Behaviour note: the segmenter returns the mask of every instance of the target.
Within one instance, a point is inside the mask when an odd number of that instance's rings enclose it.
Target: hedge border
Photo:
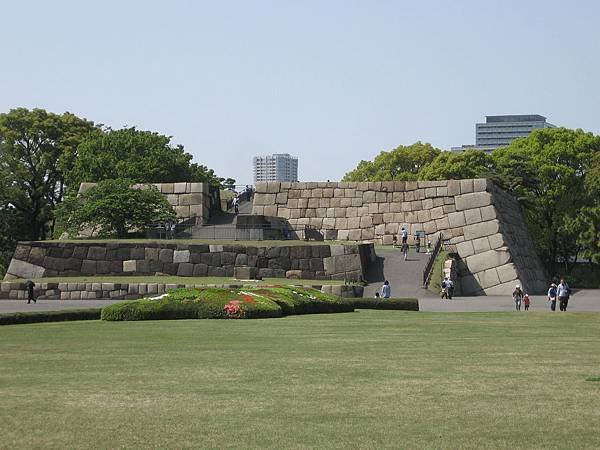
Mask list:
[[[344,300],[351,304],[356,309],[390,310],[419,311],[419,303],[417,298],[388,298],[384,299],[366,298],[349,298]]]
[[[6,313],[0,314],[0,325],[8,325],[25,324],[38,323],[59,322],[68,321],[91,320],[100,320],[101,314],[101,308],[89,308],[87,309],[71,309],[56,311],[44,311],[22,312]]]

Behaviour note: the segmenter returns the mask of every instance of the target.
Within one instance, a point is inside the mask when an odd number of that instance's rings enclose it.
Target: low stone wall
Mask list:
[[[182,182],[178,183],[159,183],[153,184],[160,192],[166,196],[167,200],[173,208],[179,219],[198,224],[202,224],[208,222],[210,215],[210,206],[211,202],[210,195],[210,187],[208,183],[191,183]],[[81,183],[79,190],[79,194],[83,193],[95,185],[95,183]],[[142,189],[148,187],[148,184],[135,184],[133,188]]]
[[[267,182],[257,183],[253,207],[253,213],[286,218],[294,229],[302,229],[305,224],[313,228],[326,239],[366,241],[389,245],[403,226],[413,235],[420,230],[429,236],[440,232],[446,243],[455,246],[462,260],[459,270],[463,295],[495,294],[511,294],[515,284],[520,284],[533,293],[543,292],[546,286],[547,276],[534,248],[517,201],[485,179],[467,179],[440,181],[339,182]]]
[[[139,244],[122,243],[52,242],[19,242],[4,279],[94,275],[145,275],[214,276],[233,277],[235,267],[255,267],[262,278],[345,279],[355,281],[365,278],[368,263],[375,261],[376,256],[373,244],[335,245],[313,245],[265,246],[185,244],[171,242],[159,242]]]
[[[36,300],[89,300],[102,299],[127,300],[159,295],[163,294],[171,290],[181,288],[196,288],[219,287],[231,289],[244,287],[240,284],[212,285],[150,283],[108,283],[37,283],[34,291]],[[24,282],[13,282],[0,282],[0,299],[27,300],[28,294]],[[342,297],[363,297],[363,287],[356,285],[338,285],[330,286],[312,285],[311,287],[322,290],[323,292]]]

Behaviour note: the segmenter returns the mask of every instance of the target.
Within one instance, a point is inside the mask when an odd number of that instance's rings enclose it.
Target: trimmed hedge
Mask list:
[[[24,324],[50,322],[72,321],[85,320],[99,320],[101,317],[101,308],[91,308],[89,309],[75,309],[56,311],[46,311],[24,312],[6,313],[0,314],[0,325]]]
[[[344,300],[351,304],[356,309],[366,309],[389,310],[400,310],[419,311],[419,306],[418,299],[412,298],[387,298],[383,299],[369,298],[349,298]]]
[[[101,319],[109,321],[199,319],[219,319],[234,318],[247,319],[280,317],[285,315],[319,313],[353,312],[354,306],[337,298],[314,289],[277,286],[275,287],[254,287],[230,289],[224,288],[188,288],[171,291],[161,298],[129,301],[112,304],[102,309]]]

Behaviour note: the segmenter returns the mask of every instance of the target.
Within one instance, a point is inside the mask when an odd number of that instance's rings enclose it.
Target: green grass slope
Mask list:
[[[0,397],[0,431],[2,448],[274,448],[350,448],[593,449],[600,447],[600,351],[600,314],[424,313],[361,310],[352,314],[302,315],[273,320],[104,322],[92,321],[0,327]]]

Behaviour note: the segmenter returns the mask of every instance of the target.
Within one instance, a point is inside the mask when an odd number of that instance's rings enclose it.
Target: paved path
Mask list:
[[[367,275],[367,279],[370,284],[365,287],[364,297],[374,297],[376,291],[380,290],[382,285],[385,280],[389,280],[391,287],[392,297],[415,297],[420,298],[427,295],[427,292],[422,289],[422,281],[423,271],[427,262],[429,255],[425,253],[416,253],[414,247],[410,248],[407,261],[404,261],[401,248],[377,248],[377,262],[369,266]]]
[[[420,311],[461,312],[471,312],[480,311],[484,312],[507,311],[515,311],[515,306],[510,295],[502,296],[456,297],[451,300],[443,300],[430,294],[419,298]],[[569,301],[568,312],[600,312],[600,290],[582,290],[573,294]],[[530,311],[550,311],[546,296],[532,296]],[[525,312],[522,306],[521,312]]]
[[[123,300],[110,300],[39,300],[35,303],[27,304],[27,300],[0,300],[0,313],[35,311],[54,311],[70,309],[100,308]]]
[[[426,292],[422,292],[418,297],[421,311],[450,312],[504,312],[514,311],[514,304],[509,296],[456,297],[451,300],[443,300]],[[35,304],[28,304],[23,300],[0,300],[0,313],[31,311],[51,311],[67,309],[88,308],[99,308],[121,300],[40,300]],[[600,312],[600,290],[583,290],[573,294],[569,302],[568,312]],[[530,311],[549,311],[545,296],[533,296]]]

